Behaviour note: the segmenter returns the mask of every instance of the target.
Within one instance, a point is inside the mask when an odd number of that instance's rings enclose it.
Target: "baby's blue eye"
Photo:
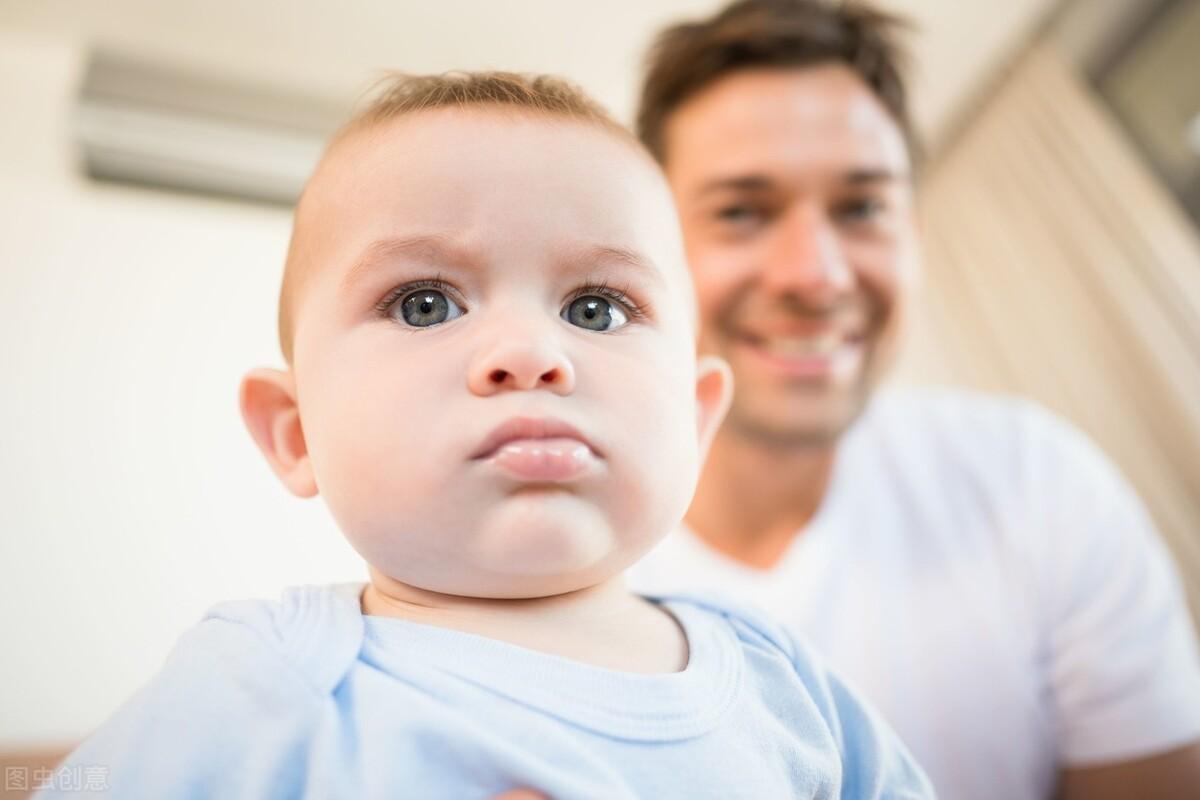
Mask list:
[[[586,329],[596,331],[610,331],[621,327],[628,323],[628,317],[624,310],[616,303],[595,295],[584,295],[572,300],[563,310],[562,317],[571,324]]]
[[[458,317],[463,313],[461,308],[441,291],[430,289],[421,289],[405,296],[398,306],[400,315],[405,323],[414,327],[430,327]]]

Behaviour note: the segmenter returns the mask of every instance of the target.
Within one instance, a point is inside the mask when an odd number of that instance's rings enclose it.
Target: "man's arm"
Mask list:
[[[1061,772],[1059,800],[1122,800],[1135,797],[1139,800],[1175,800],[1200,794],[1200,740],[1190,745],[1146,758],[1099,766],[1068,768]]]
[[[1033,490],[1026,493],[1037,506],[1042,548],[1037,569],[1047,655],[1046,673],[1059,740],[1059,797],[1068,800],[1083,798],[1167,798],[1200,797],[1200,650],[1176,569],[1150,518],[1131,487],[1097,447],[1078,432],[1041,411],[1028,416],[1025,474]]]

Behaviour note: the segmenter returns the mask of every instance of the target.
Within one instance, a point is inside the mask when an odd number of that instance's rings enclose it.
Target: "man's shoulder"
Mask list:
[[[890,502],[897,515],[909,520],[924,543],[936,539],[955,544],[1040,539],[1049,529],[1066,536],[1064,522],[1083,497],[1125,492],[1123,478],[1102,451],[1085,435],[1052,412],[1026,399],[956,390],[905,389],[882,392],[844,443],[844,466],[839,466],[840,495],[852,505],[863,502],[865,492],[877,508]],[[1080,526],[1071,524],[1070,531],[1087,532]]]
[[[876,394],[863,417],[864,426],[870,427],[906,430],[934,434],[944,431],[982,436],[1011,434],[1014,430],[1031,427],[1058,428],[1067,424],[1041,405],[1019,396],[944,387],[900,387],[881,390]]]
[[[847,448],[856,451],[890,451],[893,457],[907,463],[916,461],[974,472],[981,471],[1021,472],[1034,460],[1066,458],[1073,460],[1093,460],[1099,451],[1071,424],[1043,406],[1024,398],[956,389],[916,389],[906,388],[881,391],[847,438]]]

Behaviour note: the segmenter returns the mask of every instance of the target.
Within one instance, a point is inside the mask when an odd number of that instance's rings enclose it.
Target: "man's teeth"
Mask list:
[[[820,336],[808,337],[778,337],[768,338],[763,341],[763,347],[770,354],[780,356],[817,356],[830,355],[842,345],[843,341],[842,336],[834,332]]]

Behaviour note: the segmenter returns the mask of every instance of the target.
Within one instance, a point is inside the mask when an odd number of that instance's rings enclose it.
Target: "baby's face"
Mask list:
[[[307,458],[318,489],[350,542],[378,572],[421,589],[474,597],[538,597],[595,585],[624,569],[680,521],[693,492],[699,467],[696,368],[688,278],[669,192],[648,160],[611,134],[583,123],[487,111],[435,110],[353,133],[334,147],[311,184],[297,218],[296,244],[311,272],[295,301],[294,379]]]

